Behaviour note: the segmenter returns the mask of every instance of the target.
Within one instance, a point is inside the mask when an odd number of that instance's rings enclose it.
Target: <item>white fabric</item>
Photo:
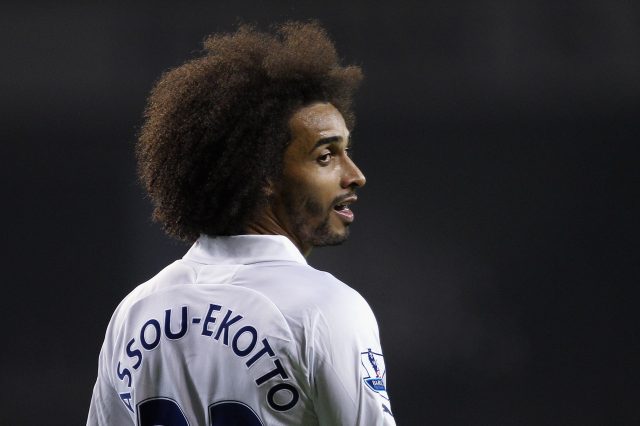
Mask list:
[[[152,404],[169,405],[187,420],[189,425],[210,425],[210,409],[230,408],[254,412],[264,425],[395,425],[385,387],[386,377],[376,321],[367,303],[358,293],[330,275],[311,268],[295,246],[284,236],[243,235],[217,238],[201,237],[181,260],[174,262],[149,281],[137,287],[118,306],[108,327],[99,359],[98,377],[95,385],[87,425],[166,424],[186,424],[167,419],[144,420],[139,417],[158,411]]]

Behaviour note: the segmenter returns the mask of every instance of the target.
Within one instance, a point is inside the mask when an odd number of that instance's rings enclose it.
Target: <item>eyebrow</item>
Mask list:
[[[328,145],[334,143],[338,143],[343,140],[342,136],[332,136],[328,137],[322,138],[317,141],[309,152],[311,153],[319,147],[324,145]],[[348,138],[347,142],[348,146],[351,146],[351,135],[349,135]]]

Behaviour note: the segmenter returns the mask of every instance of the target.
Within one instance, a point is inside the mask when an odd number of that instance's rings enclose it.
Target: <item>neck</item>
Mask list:
[[[255,219],[248,223],[245,228],[245,233],[252,235],[281,235],[287,237],[298,249],[306,258],[311,253],[312,246],[303,243],[294,237],[293,233],[289,232],[286,227],[277,217],[268,206],[264,211],[257,215],[256,215]]]

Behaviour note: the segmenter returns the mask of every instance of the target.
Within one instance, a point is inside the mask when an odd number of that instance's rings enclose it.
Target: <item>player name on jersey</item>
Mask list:
[[[189,307],[184,305],[179,309],[180,323],[178,328],[172,327],[172,319],[176,314],[173,309],[166,309],[162,321],[156,318],[151,318],[144,323],[137,334],[128,341],[123,358],[128,359],[126,363],[131,368],[123,367],[124,361],[118,361],[116,371],[118,378],[125,383],[129,391],[120,393],[120,397],[125,406],[132,412],[134,411],[131,404],[133,376],[145,360],[145,352],[151,351],[160,345],[163,336],[170,342],[179,340],[189,333],[196,331],[204,338],[210,339],[229,348],[238,357],[249,357],[245,363],[248,368],[267,355],[272,359],[274,368],[256,379],[256,386],[260,386],[268,382],[271,386],[267,394],[267,401],[270,407],[277,411],[286,411],[294,407],[299,399],[299,392],[292,384],[280,382],[277,378],[285,379],[290,378],[266,337],[258,343],[258,331],[251,325],[245,323],[243,315],[235,315],[231,309],[224,309],[221,305],[210,303],[204,316],[190,316]],[[200,326],[189,328],[189,323]],[[284,397],[287,390],[290,397]]]

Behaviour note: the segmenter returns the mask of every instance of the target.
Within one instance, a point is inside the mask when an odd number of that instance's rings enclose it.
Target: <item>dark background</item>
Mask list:
[[[4,226],[0,424],[84,424],[96,371],[98,353],[111,312],[126,293],[188,249],[170,240],[149,220],[150,206],[136,180],[133,146],[148,91],[161,72],[197,55],[206,34],[233,30],[239,21],[266,25],[288,19],[317,18],[330,31],[346,63],[362,64],[367,78],[357,97],[356,160],[367,175],[350,241],[342,247],[315,250],[309,263],[330,271],[366,296],[378,318],[387,363],[389,392],[399,425],[640,425],[638,301],[638,148],[640,100],[640,3],[633,1],[516,1],[314,2],[256,1],[240,2],[158,2],[110,4],[4,2],[0,9],[2,222]]]

